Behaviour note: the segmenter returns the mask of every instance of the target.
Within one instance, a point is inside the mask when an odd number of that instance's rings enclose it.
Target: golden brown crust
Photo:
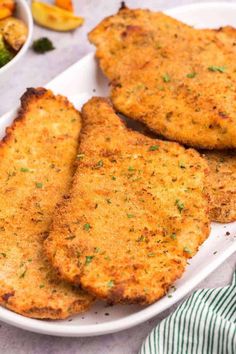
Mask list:
[[[231,222],[236,221],[236,151],[232,151],[220,152],[214,151],[210,152],[206,150],[203,155],[208,163],[210,172],[207,178],[207,193],[209,194],[210,202],[210,216],[211,220],[223,223],[227,223]]]
[[[235,30],[229,27],[218,31],[194,29],[161,13],[157,13],[146,10],[131,10],[125,7],[115,15],[104,19],[89,35],[89,39],[97,48],[96,55],[103,71],[112,83],[111,98],[116,109],[127,116],[144,123],[152,130],[170,140],[174,140],[192,146],[213,149],[236,148],[236,107],[235,98],[236,94],[235,45]]]
[[[50,234],[45,243],[46,252],[53,265],[64,278],[75,284],[79,284],[88,291],[111,303],[135,303],[146,304],[151,303],[163,296],[171,284],[183,273],[188,258],[196,253],[200,244],[205,240],[209,233],[208,204],[203,191],[207,165],[197,152],[191,149],[186,150],[178,144],[150,138],[134,131],[129,131],[115,113],[107,100],[100,98],[93,98],[83,107],[82,114],[83,123],[77,173],[75,173],[72,188],[69,195],[56,210]]]
[[[59,319],[85,310],[90,306],[92,299],[88,294],[58,279],[55,272],[45,257],[42,245],[47,233],[55,206],[62,194],[68,190],[74,169],[73,165],[76,154],[81,123],[79,114],[65,97],[53,95],[51,91],[42,88],[34,89],[30,88],[23,96],[21,100],[22,104],[18,115],[11,127],[7,128],[7,133],[0,145],[0,266],[0,304],[14,311],[29,317]]]

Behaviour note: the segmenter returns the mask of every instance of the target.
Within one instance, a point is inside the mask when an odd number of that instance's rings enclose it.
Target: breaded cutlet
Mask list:
[[[87,310],[92,302],[93,298],[79,288],[58,279],[56,273],[45,256],[43,249],[43,244],[48,232],[55,206],[59,201],[63,194],[67,192],[71,182],[78,145],[78,139],[81,127],[81,116],[64,96],[54,96],[52,92],[43,88],[31,89],[27,90],[21,99],[21,108],[12,126],[7,129],[6,136],[0,144],[0,304],[7,308],[25,316],[43,319],[62,319],[79,312]]]
[[[165,294],[172,283],[183,274],[188,259],[192,257],[209,234],[208,202],[204,190],[207,164],[194,149],[186,149],[178,144],[151,138],[127,129],[105,98],[92,98],[82,109],[82,127],[78,165],[68,198],[56,208],[49,236],[45,242],[45,249],[52,264],[63,278],[76,285],[80,284],[85,290],[110,303],[133,303],[148,304],[154,302]]]

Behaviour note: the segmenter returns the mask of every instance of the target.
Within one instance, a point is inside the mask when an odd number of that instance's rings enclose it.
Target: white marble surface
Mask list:
[[[73,33],[67,33],[63,34],[50,31],[35,26],[34,31],[34,38],[38,38],[44,36],[50,37],[57,49],[45,55],[38,55],[30,50],[15,70],[8,82],[0,82],[0,115],[13,107],[21,95],[24,91],[26,87],[41,86],[45,84],[54,77],[93,49],[88,42],[86,38],[87,32],[104,17],[117,11],[121,2],[117,0],[74,0],[78,14],[82,15],[85,19],[85,25]],[[111,335],[89,338],[63,338],[40,335],[28,332],[0,323],[0,354],[7,354],[109,354],[133,354],[137,353],[143,340],[153,327],[174,310],[175,306],[153,319],[132,329]],[[198,286],[198,288],[223,286],[229,283],[236,265],[235,254]],[[126,4],[132,7],[148,7],[155,10],[169,8],[178,5],[197,2],[195,1],[189,1],[171,0],[167,1],[151,0],[127,0]]]

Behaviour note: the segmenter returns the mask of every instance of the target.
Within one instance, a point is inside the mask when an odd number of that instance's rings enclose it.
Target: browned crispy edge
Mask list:
[[[44,96],[47,97],[56,98],[63,102],[66,106],[75,109],[73,105],[70,103],[66,97],[59,95],[54,95],[52,91],[44,88],[42,87],[34,88],[30,87],[32,88],[27,88],[26,92],[22,95],[21,99],[21,106],[18,110],[16,118],[14,120],[10,126],[6,128],[6,133],[2,140],[0,142],[0,147],[1,149],[3,145],[9,141],[13,131],[14,131],[18,122],[23,121],[27,112],[28,112],[30,103],[34,100],[36,100]]]
[[[26,317],[39,319],[50,320],[56,320],[65,319],[72,315],[74,315],[79,312],[80,313],[82,313],[86,311],[90,306],[92,302],[92,296],[88,301],[86,305],[84,301],[82,300],[77,300],[72,303],[68,311],[68,308],[65,312],[60,308],[56,309],[50,306],[46,306],[41,308],[34,306],[27,308],[27,310],[18,309],[15,305],[13,306],[12,306],[8,303],[8,299],[12,296],[14,296],[14,291],[13,291],[2,295],[0,299],[0,305],[16,313],[18,313]],[[81,304],[85,305],[82,311]]]

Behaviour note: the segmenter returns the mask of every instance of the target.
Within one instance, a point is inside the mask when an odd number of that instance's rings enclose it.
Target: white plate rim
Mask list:
[[[236,242],[233,242],[231,246],[226,249],[221,255],[222,256],[215,259],[204,269],[200,272],[195,274],[188,282],[188,287],[182,290],[179,295],[169,300],[168,304],[165,305],[155,311],[155,308],[158,302],[155,303],[146,308],[128,316],[127,317],[100,324],[90,325],[77,325],[73,326],[63,325],[58,326],[56,323],[28,318],[13,312],[7,309],[0,307],[0,320],[1,320],[11,325],[30,331],[43,334],[58,336],[69,337],[90,336],[107,334],[116,332],[130,328],[146,321],[167,309],[180,300],[186,295],[200,282],[204,279],[230,256],[236,251]],[[175,7],[164,11],[168,15],[175,15],[185,9],[203,8],[213,8],[217,7],[224,8],[232,8],[236,9],[236,4],[221,2],[208,2],[206,3],[197,3]],[[89,61],[94,55],[94,53],[90,53],[67,69],[47,84],[46,87],[51,88],[51,87],[60,75],[64,75],[80,63]],[[2,118],[10,113],[8,111]]]

